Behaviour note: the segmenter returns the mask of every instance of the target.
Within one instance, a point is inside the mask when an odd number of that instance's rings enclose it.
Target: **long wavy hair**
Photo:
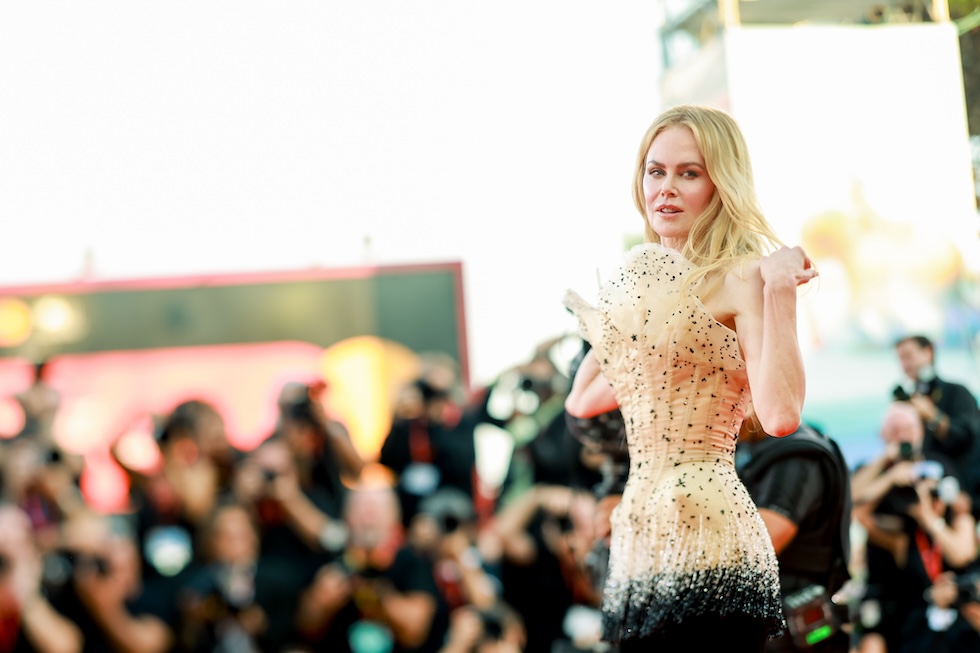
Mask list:
[[[715,186],[715,191],[706,209],[694,222],[681,254],[697,268],[685,281],[694,286],[707,279],[709,292],[726,272],[741,264],[777,249],[782,243],[763,215],[757,199],[747,145],[740,128],[733,118],[721,110],[699,105],[679,105],[667,110],[656,119],[643,136],[638,152],[633,183],[633,200],[644,221],[646,242],[660,243],[660,238],[651,227],[646,211],[643,185],[648,151],[654,139],[666,129],[679,126],[687,127],[692,133],[705,162],[707,174]]]

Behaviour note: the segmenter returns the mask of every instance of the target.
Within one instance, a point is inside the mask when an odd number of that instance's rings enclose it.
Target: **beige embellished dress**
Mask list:
[[[626,424],[630,469],[622,500],[613,513],[609,571],[602,601],[604,638],[611,641],[649,636],[689,617],[707,614],[751,616],[766,622],[773,635],[783,627],[776,556],[757,509],[733,468],[737,433],[750,401],[747,374],[734,331],[716,321],[693,292],[683,286],[683,279],[694,267],[677,252],[653,243],[633,247],[619,276],[601,287],[596,308],[570,290],[563,303],[578,316],[583,337],[591,343],[601,369],[612,386]]]

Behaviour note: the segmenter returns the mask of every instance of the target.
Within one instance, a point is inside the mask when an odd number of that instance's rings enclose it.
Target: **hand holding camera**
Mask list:
[[[295,496],[300,490],[296,467],[288,446],[279,441],[270,441],[261,445],[244,464],[239,467],[234,483],[236,493],[241,500],[254,501],[264,499],[270,499],[282,501]]]
[[[305,599],[325,612],[332,614],[348,602],[354,591],[354,584],[349,571],[337,564],[329,564],[320,568],[305,595]]]

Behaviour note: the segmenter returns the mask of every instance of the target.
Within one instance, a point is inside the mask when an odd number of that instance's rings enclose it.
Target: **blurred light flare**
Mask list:
[[[155,425],[151,416],[147,415],[139,420],[129,429],[119,437],[114,446],[117,459],[126,467],[132,470],[143,473],[150,473],[159,469],[162,463],[162,456],[154,435]]]
[[[0,303],[0,347],[15,347],[24,343],[30,336],[33,329],[33,320],[30,308],[24,301],[18,298],[1,298]]]
[[[0,438],[11,438],[19,434],[25,426],[26,418],[21,404],[13,397],[2,397],[0,400]]]

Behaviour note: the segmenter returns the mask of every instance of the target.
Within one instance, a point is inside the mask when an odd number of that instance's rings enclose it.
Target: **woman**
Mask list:
[[[704,107],[680,105],[663,113],[646,132],[639,149],[633,190],[634,200],[646,222],[646,243],[633,249],[619,277],[604,285],[595,308],[570,290],[564,302],[579,318],[583,337],[594,346],[580,366],[565,406],[572,416],[585,418],[620,407],[626,422],[631,471],[620,503],[613,512],[610,568],[603,599],[604,637],[621,643],[621,650],[692,650],[759,651],[782,624],[776,559],[762,520],[735,472],[733,460],[737,432],[751,402],[765,432],[778,436],[788,435],[798,426],[805,391],[804,371],[796,333],[796,292],[817,274],[801,249],[782,247],[758,208],[745,141],[735,121],[724,112]]]

